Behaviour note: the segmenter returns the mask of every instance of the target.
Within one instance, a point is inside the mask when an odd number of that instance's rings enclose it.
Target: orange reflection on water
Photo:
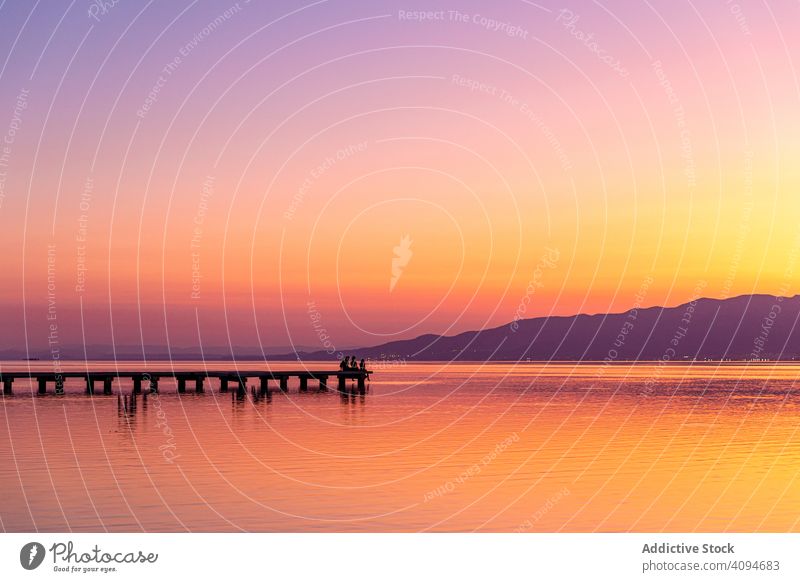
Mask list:
[[[270,398],[236,400],[209,384],[205,394],[176,395],[174,385],[163,379],[160,396],[138,397],[136,410],[119,411],[117,396],[84,396],[81,382],[67,382],[67,395],[34,397],[24,382],[15,382],[15,395],[1,400],[5,437],[0,444],[0,472],[3,484],[0,513],[5,530],[222,531],[473,531],[796,531],[800,507],[796,481],[800,460],[795,365],[523,364],[429,364],[407,364],[377,371],[365,396],[318,391],[313,382],[307,394],[274,392]],[[232,368],[230,363],[180,363],[177,368]],[[118,370],[142,365],[120,362]],[[114,386],[128,395],[130,385]]]

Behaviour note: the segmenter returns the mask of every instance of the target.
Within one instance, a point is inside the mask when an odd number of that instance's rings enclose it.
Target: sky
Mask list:
[[[701,296],[723,298],[749,293],[795,295],[799,247],[800,82],[796,68],[800,3],[786,1],[498,2],[209,1],[139,2],[126,0],[51,2],[4,0],[0,10],[0,350],[83,344],[202,346],[303,346],[341,349],[430,333],[451,334],[504,324],[516,318],[623,311],[635,305],[677,305]]]

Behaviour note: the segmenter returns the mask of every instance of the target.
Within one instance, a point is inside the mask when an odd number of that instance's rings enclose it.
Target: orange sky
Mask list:
[[[221,10],[205,6],[179,16],[166,6],[142,15],[120,4],[98,23],[71,13],[61,28],[46,14],[14,8],[1,25],[7,37],[22,33],[1,74],[0,129],[8,150],[0,164],[2,242],[0,308],[6,328],[0,349],[46,343],[48,292],[48,245],[52,245],[54,289],[62,341],[235,345],[320,345],[307,305],[312,301],[338,346],[369,344],[428,332],[451,333],[509,322],[523,307],[525,316],[625,310],[645,285],[644,305],[682,303],[701,288],[706,296],[725,297],[752,292],[794,294],[798,239],[798,81],[791,61],[798,48],[781,22],[797,21],[798,6],[752,10],[743,23],[723,6],[638,8],[577,2],[569,9],[581,17],[569,25],[556,9],[508,1],[491,8],[492,16],[528,29],[527,38],[509,37],[472,22],[405,22],[392,1],[337,10],[324,6],[268,24],[293,10],[287,5],[245,6],[204,34]],[[406,234],[412,240],[409,257],[391,291],[393,250]],[[591,33],[597,47],[625,64],[626,77],[607,66],[575,32]],[[459,9],[473,15],[490,10],[480,3],[460,3]],[[144,113],[141,108],[162,76],[157,96]],[[163,68],[178,55],[181,63],[166,75]],[[200,34],[198,45],[186,53],[186,43]]]

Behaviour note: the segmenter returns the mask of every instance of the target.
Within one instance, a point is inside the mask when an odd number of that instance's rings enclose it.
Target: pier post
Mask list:
[[[108,395],[112,394],[112,387],[113,377],[104,377],[103,380],[103,385],[104,395]]]
[[[198,376],[197,378],[196,376],[195,383],[196,393],[203,393],[204,391],[204,379],[206,379],[202,376]]]
[[[320,376],[319,379],[319,390],[322,391],[327,391],[327,386],[328,376]]]
[[[177,377],[177,387],[178,393],[185,393],[186,389],[186,381],[185,377],[180,376],[182,377]]]
[[[308,380],[307,376],[300,376],[299,379],[299,388],[300,392],[307,392],[307,384]]]
[[[141,394],[142,377],[140,376],[133,376],[132,381],[133,379],[133,394]]]
[[[280,390],[285,393],[288,389],[288,376],[281,376],[280,379]]]
[[[47,381],[46,378],[40,377],[38,379],[37,377],[38,383],[38,393],[41,394],[46,394]]]
[[[365,383],[365,379],[367,377],[363,374],[358,376],[358,389],[360,394],[365,394],[366,390]]]
[[[224,393],[228,391],[228,378],[226,377],[220,377],[220,393]]]
[[[238,384],[237,391],[237,397],[241,399],[246,398],[246,381],[247,379],[240,376],[237,380]]]
[[[151,377],[149,383],[149,389],[150,393],[154,393],[156,394],[159,392],[158,387],[158,378],[154,377]]]
[[[7,377],[3,378],[3,394],[6,395],[12,395],[13,393],[12,385],[13,383],[13,378],[10,378]]]
[[[343,375],[339,375],[338,378],[338,391],[344,393],[346,390],[346,379]]]
[[[268,377],[264,376],[260,376],[260,395],[267,395],[269,391],[268,384]]]
[[[91,375],[87,375],[86,380],[86,393],[92,395],[94,394],[94,379]]]
[[[59,375],[57,375],[55,381],[55,393],[58,394],[64,394],[64,380],[63,376]]]

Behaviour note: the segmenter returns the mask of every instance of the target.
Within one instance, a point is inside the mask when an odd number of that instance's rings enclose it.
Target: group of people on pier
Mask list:
[[[364,359],[362,358],[358,364],[355,357],[356,356],[345,356],[340,363],[340,370],[345,371],[366,371],[366,364]]]

